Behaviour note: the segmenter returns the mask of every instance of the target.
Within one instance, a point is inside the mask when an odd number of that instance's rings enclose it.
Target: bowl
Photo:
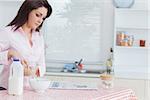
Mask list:
[[[48,79],[44,78],[31,78],[29,81],[30,86],[34,91],[39,92],[43,92],[49,88],[50,81]]]
[[[114,0],[114,5],[118,8],[131,8],[133,5],[135,1],[136,0]]]

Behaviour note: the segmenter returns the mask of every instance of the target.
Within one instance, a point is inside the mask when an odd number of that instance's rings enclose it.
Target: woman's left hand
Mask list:
[[[32,69],[29,67],[24,67],[24,76],[31,76],[32,74]]]
[[[32,71],[30,67],[29,68],[28,64],[26,60],[22,60],[21,62],[24,67],[24,76],[31,76],[32,75]]]

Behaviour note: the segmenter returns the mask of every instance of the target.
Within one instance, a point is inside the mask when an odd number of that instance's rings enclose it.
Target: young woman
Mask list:
[[[10,58],[19,58],[21,61],[24,67],[24,76],[27,77],[31,76],[32,72],[31,68],[36,66],[37,67],[35,73],[38,76],[43,76],[46,70],[45,65],[44,45],[43,34],[40,33],[40,30],[45,19],[49,17],[51,15],[52,11],[52,9],[47,0],[25,0],[21,6],[16,16],[13,21],[8,24],[6,28],[1,31],[0,32],[0,63],[4,65],[4,67],[0,75],[0,90],[3,90],[8,88],[8,81],[10,66],[12,62],[12,59]]]

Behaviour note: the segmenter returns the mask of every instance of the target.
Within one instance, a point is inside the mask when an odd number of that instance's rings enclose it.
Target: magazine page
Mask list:
[[[97,84],[93,83],[81,82],[75,82],[77,83],[73,82],[61,81],[53,81],[51,82],[50,83],[49,88],[56,89],[91,89],[89,90],[93,89],[91,90],[97,90],[98,89]]]

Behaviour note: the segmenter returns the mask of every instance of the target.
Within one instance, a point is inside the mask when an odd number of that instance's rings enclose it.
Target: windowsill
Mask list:
[[[98,77],[102,74],[98,73],[80,73],[66,72],[46,72],[46,75],[49,76],[54,76],[69,77],[78,77],[93,78],[100,78]],[[144,75],[142,76],[137,73],[133,72],[135,73],[127,73],[129,74],[125,73],[127,74],[123,73],[116,73],[115,76],[116,78],[120,78],[133,79],[150,79],[150,75],[146,77],[146,75],[144,78]]]
[[[100,73],[80,73],[66,72],[46,72],[46,75],[49,76],[49,75],[52,76],[60,76],[73,77],[81,77],[94,78],[98,78],[100,75]]]

